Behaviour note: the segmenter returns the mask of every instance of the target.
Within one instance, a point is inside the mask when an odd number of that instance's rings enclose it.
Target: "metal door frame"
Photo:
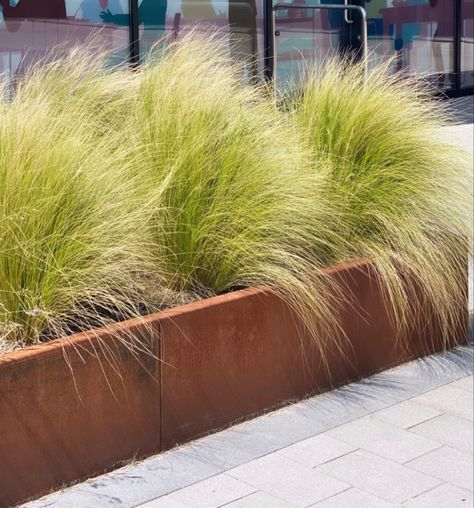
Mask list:
[[[265,6],[266,6],[265,15],[265,76],[268,81],[273,81],[275,77],[275,71],[277,63],[277,58],[275,50],[276,24],[276,14],[279,10],[298,9],[308,9],[313,11],[318,10],[335,10],[344,11],[344,22],[349,23],[354,23],[353,19],[349,21],[347,15],[349,11],[357,11],[360,16],[362,44],[362,58],[364,63],[366,75],[368,72],[368,46],[367,23],[367,15],[365,10],[362,6],[343,4],[325,4],[311,5],[289,4],[280,4],[278,3],[273,6],[272,0],[267,0]],[[267,11],[271,5],[271,12]]]

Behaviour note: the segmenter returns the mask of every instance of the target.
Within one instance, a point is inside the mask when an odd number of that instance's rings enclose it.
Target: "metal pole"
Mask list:
[[[459,91],[461,87],[461,53],[462,49],[461,42],[461,38],[463,25],[462,20],[462,0],[456,0],[454,4],[454,33],[453,62],[454,84],[454,90]]]
[[[139,39],[139,26],[140,22],[139,17],[139,9],[138,0],[129,0],[129,62],[131,67],[134,68],[138,66],[140,58]]]
[[[274,13],[273,8],[273,0],[264,0],[264,73],[266,81],[270,81],[273,79],[274,69],[274,26],[275,24],[273,18]]]

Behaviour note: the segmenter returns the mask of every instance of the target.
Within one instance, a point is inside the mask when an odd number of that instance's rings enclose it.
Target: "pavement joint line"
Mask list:
[[[416,434],[411,431],[413,428],[426,423],[437,419],[447,414],[443,412],[443,413],[431,417],[427,419],[410,426],[405,428],[404,430],[408,431],[414,434]],[[464,419],[467,421],[470,421],[466,419]]]
[[[440,444],[438,447],[434,448],[433,449],[426,452],[424,452],[418,456],[401,463],[403,466],[409,465],[409,463],[417,460],[429,454],[442,448],[448,446],[440,442]],[[392,459],[387,459],[390,460]]]
[[[320,466],[325,465],[340,459],[349,455],[353,453],[364,451],[367,451],[365,450],[360,448],[356,448],[356,449],[350,451],[343,454],[339,456],[323,462],[312,467],[311,469],[316,469]],[[333,494],[336,495],[338,494]]]

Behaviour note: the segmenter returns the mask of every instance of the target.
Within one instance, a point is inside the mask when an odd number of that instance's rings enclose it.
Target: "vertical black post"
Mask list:
[[[462,0],[455,0],[454,5],[454,44],[453,53],[454,69],[453,67],[454,75],[454,87],[457,92],[461,89],[461,51],[462,21]]]
[[[273,0],[264,0],[264,76],[267,81],[272,81],[274,72],[274,32],[275,28],[273,25]]]
[[[129,36],[130,48],[129,59],[131,67],[134,68],[138,66],[140,58],[139,45],[139,9],[138,0],[129,0]]]

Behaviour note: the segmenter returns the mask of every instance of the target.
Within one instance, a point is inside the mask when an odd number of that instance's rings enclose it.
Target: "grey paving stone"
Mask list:
[[[449,484],[444,484],[415,498],[403,504],[403,508],[472,508],[473,504],[473,499],[472,494],[467,491]]]
[[[381,421],[369,416],[354,421],[331,430],[326,435],[338,439],[355,447],[360,448],[401,463],[405,462],[440,447],[440,444]]]
[[[319,502],[311,506],[315,508],[391,508],[400,508],[401,505],[387,502],[380,498],[367,493],[355,488],[350,489],[325,500]]]
[[[336,439],[330,437],[325,434],[321,434],[299,442],[283,449],[277,453],[302,465],[312,468],[318,465],[329,461],[355,450],[355,447]]]
[[[252,435],[254,439],[270,440],[274,444],[275,450],[284,447],[322,432],[327,429],[324,421],[314,418],[310,418],[300,412],[298,407],[291,406],[266,416],[264,416],[243,424],[236,430],[243,436],[247,436]]]
[[[225,508],[293,508],[296,506],[266,493],[261,491],[258,491],[255,493],[225,505]]]
[[[185,505],[177,501],[170,499],[170,495],[167,495],[148,502],[144,504],[138,505],[140,506],[136,508],[192,508],[188,505]]]
[[[167,498],[171,500],[193,508],[218,508],[218,507],[256,492],[257,489],[224,473],[207,479],[177,491],[168,495]]]
[[[441,411],[429,407],[412,401],[413,400],[407,400],[394,405],[372,414],[373,417],[377,419],[403,429],[406,429],[442,414]]]
[[[145,461],[122,468],[113,472],[85,482],[78,488],[69,489],[56,498],[53,505],[47,504],[51,501],[46,497],[42,506],[52,506],[56,507],[71,506],[80,507],[87,506],[90,495],[94,496],[92,507],[123,506],[128,507],[138,505],[221,472],[220,468],[212,464],[201,461],[184,447],[177,450],[159,455]]]
[[[349,485],[312,469],[304,467],[276,453],[271,454],[228,471],[230,475],[261,490],[293,504],[298,507],[306,507],[320,500],[347,489]]]
[[[357,488],[389,502],[400,503],[437,486],[441,483],[433,477],[415,471],[392,461],[367,452],[357,451],[317,467],[316,470],[348,483]]]
[[[414,398],[414,402],[418,402],[446,413],[468,419],[472,421],[473,419],[473,397],[471,393],[465,390],[446,385],[425,393]]]
[[[455,388],[464,389],[472,393],[474,391],[473,387],[474,383],[474,376],[468,376],[454,382],[449,385]]]
[[[419,458],[407,463],[406,466],[420,472],[424,473],[472,492],[473,490],[473,475],[474,471],[472,455],[467,454],[458,450],[448,447],[443,447]]]
[[[432,440],[468,453],[473,454],[474,439],[473,424],[469,420],[445,414],[410,428],[409,431],[428,438]]]

